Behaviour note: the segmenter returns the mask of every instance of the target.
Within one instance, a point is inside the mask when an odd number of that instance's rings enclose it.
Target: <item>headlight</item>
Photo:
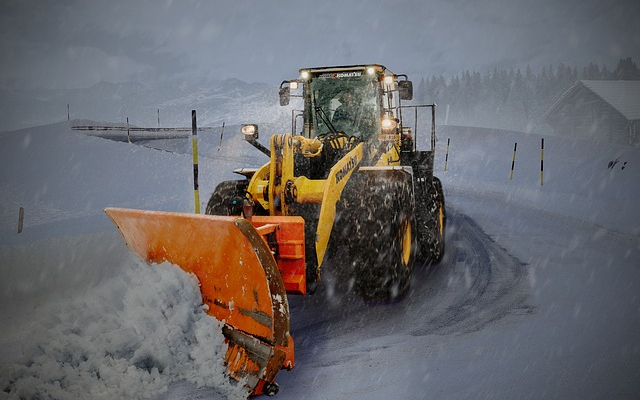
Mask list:
[[[384,78],[384,82],[386,85],[390,85],[394,82],[394,78],[393,75],[385,75]]]
[[[388,132],[396,129],[398,123],[397,119],[391,118],[384,118],[381,122],[381,127],[383,131]]]
[[[241,131],[245,137],[246,140],[249,140],[258,139],[258,125],[254,124],[246,124],[241,126]]]
[[[367,74],[369,75],[373,75],[375,72],[375,68],[373,67],[368,67],[367,70]]]
[[[304,81],[305,80],[309,78],[309,72],[307,71],[301,71],[301,77]]]
[[[296,89],[298,88],[298,82],[294,81],[290,81],[289,84],[290,88],[295,90]]]

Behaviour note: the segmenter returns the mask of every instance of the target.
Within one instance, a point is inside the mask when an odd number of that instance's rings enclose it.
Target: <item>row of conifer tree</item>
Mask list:
[[[562,64],[545,66],[538,73],[534,73],[528,66],[524,72],[519,69],[501,70],[495,69],[491,72],[483,73],[466,71],[448,78],[441,75],[422,78],[417,87],[414,99],[421,104],[436,102],[437,106],[437,120],[439,124],[468,125],[510,130],[543,132],[547,128],[541,118],[562,94],[579,80],[640,80],[640,71],[631,58],[620,59],[615,69],[609,70],[605,65],[601,66],[592,63],[580,69]]]

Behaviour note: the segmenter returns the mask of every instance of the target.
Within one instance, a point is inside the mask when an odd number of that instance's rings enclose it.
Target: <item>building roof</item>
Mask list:
[[[640,120],[640,81],[632,81],[618,80],[614,81],[606,80],[582,80],[577,82],[559,98],[553,106],[543,115],[543,119],[546,119],[557,110],[557,109],[566,99],[570,98],[575,94],[586,89],[594,93],[614,108],[627,119],[631,121],[636,120]]]

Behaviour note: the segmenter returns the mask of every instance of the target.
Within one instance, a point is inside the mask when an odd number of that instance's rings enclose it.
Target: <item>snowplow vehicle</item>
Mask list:
[[[269,161],[258,168],[236,170],[242,179],[220,182],[206,205],[206,215],[112,208],[105,210],[119,229],[129,247],[149,263],[170,261],[198,278],[206,311],[224,324],[223,332],[228,344],[225,363],[229,377],[243,384],[255,395],[277,393],[276,375],[282,369],[292,369],[294,365],[294,345],[290,330],[287,295],[314,293],[325,267],[366,301],[386,301],[401,297],[407,292],[414,263],[437,263],[444,255],[446,214],[442,184],[433,174],[435,146],[435,105],[402,105],[402,100],[413,100],[412,84],[405,75],[395,75],[381,64],[302,68],[297,79],[282,82],[279,90],[280,104],[286,107],[295,96],[302,100],[303,110],[292,110],[292,133],[271,135],[268,148],[260,143],[258,125],[242,125],[242,132],[246,140],[269,157]],[[430,136],[425,139],[427,150],[417,150],[418,110],[431,112]],[[413,117],[413,126],[403,125],[403,114]]]

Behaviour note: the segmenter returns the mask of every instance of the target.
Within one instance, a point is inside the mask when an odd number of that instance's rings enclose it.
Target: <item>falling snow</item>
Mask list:
[[[635,148],[546,137],[544,185],[540,185],[539,136],[496,131],[477,133],[442,127],[436,160],[436,173],[443,181],[448,211],[447,254],[439,266],[417,266],[408,296],[391,304],[367,304],[342,290],[328,270],[315,296],[290,296],[291,331],[296,347],[296,369],[279,374],[280,399],[314,398],[371,399],[402,398],[599,398],[636,399],[640,393],[640,241],[639,236],[640,152]],[[190,212],[193,206],[190,155],[90,137],[59,124],[2,134],[0,168],[0,263],[3,328],[0,337],[0,398],[48,398],[71,399],[132,398],[169,399],[243,397],[223,376],[220,355],[225,353],[218,322],[204,314],[194,279],[169,265],[150,268],[132,257],[101,208],[115,206]],[[212,158],[201,158],[202,193],[210,193],[219,181],[229,178],[241,159]],[[16,234],[18,208],[25,207],[25,231]],[[513,179],[509,179],[513,143],[519,142]],[[203,145],[203,151],[219,147],[216,138],[202,137]],[[241,144],[225,138],[223,146],[242,154]],[[447,170],[443,170],[447,138],[451,138]],[[255,163],[266,161],[248,150]]]

